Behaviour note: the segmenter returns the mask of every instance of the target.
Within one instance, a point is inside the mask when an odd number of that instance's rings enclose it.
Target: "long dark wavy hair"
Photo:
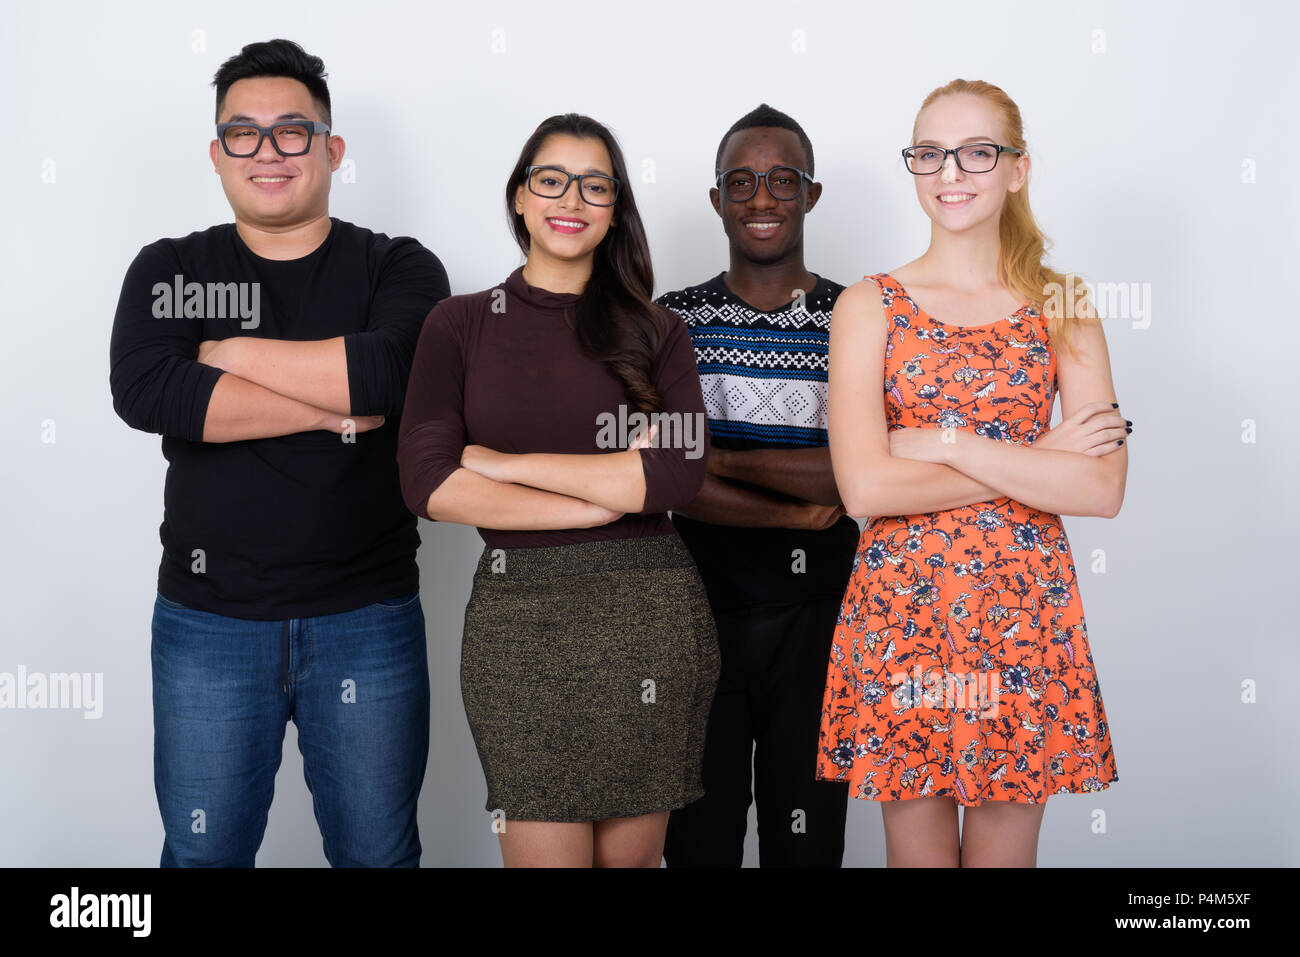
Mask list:
[[[632,192],[622,151],[609,129],[585,114],[569,113],[551,116],[542,122],[525,143],[506,186],[506,210],[512,233],[526,257],[532,241],[523,216],[514,211],[516,189],[525,182],[524,168],[532,164],[544,142],[550,135],[565,134],[580,138],[600,138],[610,155],[613,176],[622,183],[613,212],[616,221],[594,251],[591,276],[567,317],[585,354],[604,363],[623,384],[626,394],[636,409],[646,414],[662,411],[662,400],[651,379],[652,364],[667,332],[663,317],[652,303],[653,273],[647,240]]]

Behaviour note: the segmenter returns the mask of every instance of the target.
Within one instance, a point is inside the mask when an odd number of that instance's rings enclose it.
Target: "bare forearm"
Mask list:
[[[853,464],[853,476],[844,476],[838,484],[846,493],[846,511],[853,518],[918,514],[945,510],[992,500],[1001,495],[997,490],[947,465],[891,456],[871,459],[861,466]]]
[[[539,530],[585,528],[602,522],[593,521],[593,506],[586,501],[522,485],[499,482],[465,468],[459,468],[448,476],[429,497],[426,512],[431,520],[502,530]]]
[[[686,506],[677,508],[672,512],[700,521],[723,526],[773,528],[799,528],[801,504],[776,497],[761,490],[748,488],[710,474],[705,479],[701,492]]]
[[[316,341],[296,341],[243,336],[221,341],[199,360],[288,397],[315,407],[346,415],[352,413],[344,338],[340,337]]]
[[[957,430],[953,441],[944,443],[946,459],[955,468],[969,476],[999,489],[1001,494],[1043,511],[1061,515],[1112,517],[1118,512],[1122,500],[1127,461],[1126,447],[1099,457],[1080,452],[1036,448],[1003,442],[994,442]]]
[[[734,479],[822,505],[837,505],[841,503],[831,463],[829,447],[805,449],[758,449],[741,451],[714,449],[709,469],[720,477]]]
[[[275,437],[324,428],[325,411],[245,380],[235,374],[227,373],[219,377],[210,398],[204,423],[203,442],[217,443]]]
[[[638,449],[628,449],[623,451],[588,454],[528,453],[511,456],[508,481],[588,502],[620,512],[629,513],[640,512],[646,497],[645,476]]]

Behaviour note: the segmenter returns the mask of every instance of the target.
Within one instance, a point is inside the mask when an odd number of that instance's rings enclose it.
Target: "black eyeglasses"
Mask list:
[[[752,169],[742,167],[725,170],[718,174],[716,181],[719,189],[733,202],[745,202],[755,195],[760,180],[764,181],[769,192],[775,199],[785,201],[797,198],[802,191],[805,178],[812,183],[812,178],[804,171],[791,167],[774,167],[762,174]]]
[[[325,124],[315,121],[289,121],[266,127],[241,122],[216,124],[217,136],[227,154],[233,157],[246,158],[257,154],[265,138],[269,136],[276,151],[283,156],[294,156],[306,154],[310,151],[313,134],[329,134],[329,129]]]
[[[615,205],[622,184],[618,179],[601,174],[572,174],[558,167],[529,165],[523,170],[529,190],[536,195],[551,199],[563,197],[573,179],[579,182],[579,192],[583,201],[591,205],[605,207]]]
[[[1021,150],[989,143],[974,143],[951,149],[934,146],[911,146],[901,151],[910,172],[917,175],[926,175],[936,173],[943,167],[948,154],[952,154],[959,168],[966,173],[979,173],[991,171],[996,165],[1001,153],[1006,152],[1021,155]]]

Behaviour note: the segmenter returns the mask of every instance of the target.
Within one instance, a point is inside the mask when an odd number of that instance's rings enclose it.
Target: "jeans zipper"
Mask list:
[[[281,653],[282,689],[287,694],[289,652],[290,622],[286,620],[282,622]]]

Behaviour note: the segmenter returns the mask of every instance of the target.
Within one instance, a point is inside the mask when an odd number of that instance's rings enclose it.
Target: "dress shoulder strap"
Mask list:
[[[873,282],[879,287],[882,303],[887,316],[900,315],[915,316],[915,308],[905,308],[911,306],[900,283],[893,276],[883,273],[867,274],[863,278]]]

